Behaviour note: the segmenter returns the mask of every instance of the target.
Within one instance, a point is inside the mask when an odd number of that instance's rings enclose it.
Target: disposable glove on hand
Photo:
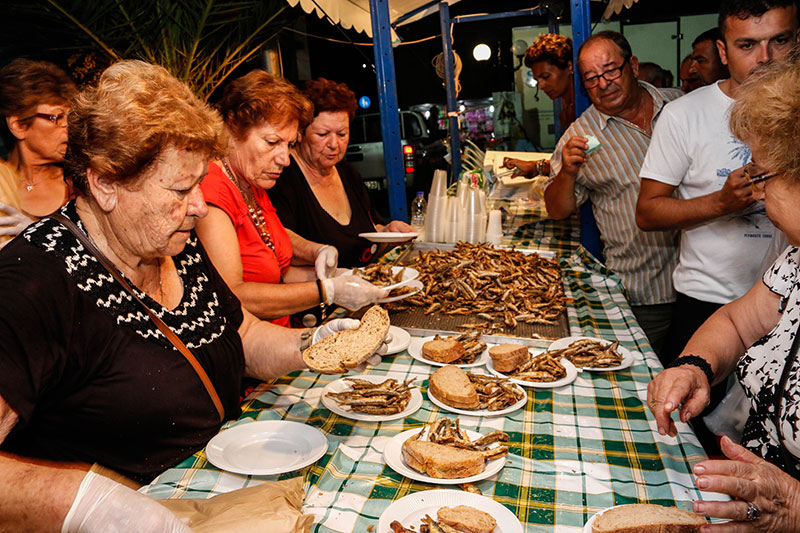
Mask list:
[[[192,530],[167,509],[152,499],[105,477],[89,471],[85,476],[62,527],[62,533],[114,533],[155,531],[167,533],[191,533]]]
[[[10,235],[15,236],[22,232],[26,227],[35,221],[11,206],[0,202],[0,210],[8,214],[5,216],[0,216],[0,235]]]
[[[335,276],[337,270],[338,258],[338,249],[329,245],[325,245],[320,248],[317,251],[315,259],[315,271],[318,279],[327,279]]]
[[[360,320],[346,318],[334,319],[321,326],[316,329],[312,338],[314,343],[318,342],[324,338],[334,333],[345,330],[352,329],[356,329],[360,324]],[[383,342],[371,357],[366,361],[366,365],[370,366],[374,366],[380,363],[382,355],[386,354],[388,350],[388,346],[392,339],[391,333],[387,333],[387,335]],[[362,372],[365,366],[363,365],[354,369],[354,372]]]
[[[324,280],[325,291],[329,301],[332,298],[333,303],[343,307],[351,311],[355,311],[380,299],[386,297],[389,291],[380,287],[378,287],[359,277],[351,275],[344,275],[333,278]]]

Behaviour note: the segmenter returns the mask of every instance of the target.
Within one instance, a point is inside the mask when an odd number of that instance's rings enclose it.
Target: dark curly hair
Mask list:
[[[313,114],[314,118],[323,112],[338,112],[343,111],[347,113],[351,121],[354,117],[357,106],[357,102],[355,94],[346,84],[337,82],[323,78],[318,78],[304,83],[302,91],[305,96],[312,102],[314,109]]]
[[[295,86],[285,79],[270,74],[262,70],[254,70],[232,82],[225,88],[222,98],[216,105],[227,127],[237,140],[243,140],[250,129],[264,122],[275,124],[282,124],[296,119],[300,132],[312,121],[312,105]]]
[[[735,17],[741,20],[751,17],[760,17],[769,10],[777,8],[784,8],[792,6],[798,6],[796,0],[722,0],[720,4],[718,22],[718,27],[724,41],[725,23],[728,17]]]
[[[564,69],[568,68],[569,64],[573,59],[573,47],[571,39],[559,34],[540,34],[538,38],[527,50],[525,56],[524,63],[527,67],[532,68],[533,64],[540,61],[547,61],[559,68]]]

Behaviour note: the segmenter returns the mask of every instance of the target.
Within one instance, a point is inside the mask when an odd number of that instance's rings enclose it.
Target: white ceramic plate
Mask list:
[[[621,364],[610,367],[585,367],[579,368],[579,371],[584,370],[594,372],[601,372],[621,370],[629,367],[633,364],[634,358],[633,352],[619,344],[618,349],[623,357]],[[605,345],[609,345],[613,342],[599,338],[580,336],[573,336],[556,340],[550,345],[549,350],[566,349],[569,345],[578,340],[585,339],[601,342]]]
[[[518,402],[504,409],[495,411],[491,411],[487,409],[471,410],[456,408],[446,404],[440,400],[428,389],[427,396],[430,401],[442,409],[458,414],[470,416],[491,417],[505,415],[522,408],[527,404],[528,398],[527,392],[518,385],[514,385],[525,394]]]
[[[214,466],[229,472],[251,475],[271,475],[294,471],[314,463],[327,452],[328,442],[324,433],[315,427],[292,421],[258,421],[250,423],[244,423],[224,430],[211,439],[206,448],[206,457]]]
[[[390,285],[382,287],[392,289],[406,285],[412,280],[416,279],[419,275],[419,272],[415,269],[410,267],[396,266],[392,266],[391,269],[393,277],[402,271],[401,277],[401,281]],[[337,276],[349,275],[353,275],[353,269],[341,269]]]
[[[495,369],[491,357],[486,365],[490,372],[497,376],[510,379],[513,383],[527,387],[538,388],[558,388],[570,384],[576,379],[578,372],[577,368],[565,358],[560,359],[561,364],[565,367],[566,373],[565,377],[552,382],[538,382],[526,381],[514,378],[506,374],[500,372]]]
[[[446,363],[436,362],[425,358],[422,354],[422,346],[424,343],[434,339],[434,336],[429,336],[425,337],[412,337],[411,341],[408,347],[409,354],[415,359],[426,364],[434,366],[445,366],[451,363]],[[473,363],[455,365],[463,368],[476,367],[486,364],[490,359],[488,350],[492,345],[487,343],[487,348],[477,357]]]
[[[353,390],[346,378],[342,378],[328,384],[323,390],[322,397],[322,402],[325,407],[331,411],[341,416],[355,420],[375,422],[393,420],[403,418],[409,416],[418,410],[422,405],[422,395],[417,385],[417,380],[412,384],[411,397],[405,409],[399,413],[388,415],[378,415],[362,413],[350,411],[340,405],[332,398],[325,396],[329,392],[341,392]],[[359,375],[355,376],[348,376],[348,378],[362,379],[374,383],[380,383],[388,379],[392,378],[401,382],[405,379],[397,376],[389,375],[384,376],[378,375]]]
[[[407,349],[411,341],[411,336],[409,332],[402,328],[395,326],[390,326],[389,329],[392,339],[388,346],[388,349],[386,355],[391,355]]]
[[[410,292],[396,296],[393,296],[377,300],[375,301],[378,303],[388,303],[401,300],[412,296],[417,293],[423,288],[423,284],[418,280],[411,280],[404,284],[406,286],[412,288]]]
[[[393,502],[381,515],[376,533],[392,533],[390,526],[391,522],[397,520],[406,528],[413,528],[418,531],[423,518],[428,515],[436,519],[438,509],[442,507],[453,507],[459,505],[467,505],[483,511],[489,514],[498,522],[492,533],[523,533],[522,525],[515,515],[507,508],[493,499],[485,496],[458,490],[444,489],[432,489],[410,494]]]
[[[506,463],[507,455],[487,462],[485,470],[479,474],[464,478],[443,479],[430,477],[419,472],[408,466],[403,458],[401,446],[407,439],[420,432],[420,427],[404,431],[396,435],[386,444],[383,454],[384,460],[389,467],[404,476],[414,480],[436,484],[449,485],[476,482],[490,477],[498,473]],[[467,436],[473,441],[479,439],[483,434],[466,429]],[[429,429],[425,428],[425,433],[419,438],[425,438]],[[488,448],[493,448],[501,444],[493,443]]]
[[[610,507],[606,509],[599,511],[590,517],[585,524],[583,529],[583,533],[593,533],[593,525],[596,518],[603,513],[609,510],[619,507],[623,507],[627,505],[633,505],[631,504],[624,504]]]
[[[420,234],[417,232],[368,232],[358,234],[358,236],[363,238],[372,242],[381,243],[404,242],[415,238]]]

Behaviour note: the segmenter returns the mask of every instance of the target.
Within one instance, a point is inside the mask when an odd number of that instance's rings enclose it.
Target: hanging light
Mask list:
[[[489,59],[491,55],[491,50],[489,46],[483,43],[480,43],[474,47],[473,52],[473,56],[476,61],[485,61]]]

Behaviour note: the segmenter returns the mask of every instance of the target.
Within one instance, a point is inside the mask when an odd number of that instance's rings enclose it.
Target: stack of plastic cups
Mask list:
[[[436,170],[434,173],[432,186],[429,194],[425,225],[425,240],[431,242],[444,242],[445,238],[445,226],[447,219],[447,173],[443,170]]]
[[[493,210],[489,212],[487,231],[486,229],[486,241],[495,246],[498,246],[502,244],[502,239],[503,235],[502,230],[502,214],[500,210]]]
[[[481,189],[470,188],[467,197],[467,204],[465,216],[464,231],[464,240],[470,243],[476,244],[484,241],[487,221],[487,216],[485,206],[485,194]]]
[[[454,243],[458,241],[460,237],[459,234],[463,225],[464,211],[461,206],[460,200],[456,197],[449,197],[448,202],[448,212],[446,228],[446,236],[445,241],[449,243]]]
[[[455,241],[466,241],[466,223],[467,217],[466,213],[468,196],[471,189],[467,177],[462,177],[458,184],[456,197],[457,201],[455,208],[458,212],[458,224],[455,237]]]

